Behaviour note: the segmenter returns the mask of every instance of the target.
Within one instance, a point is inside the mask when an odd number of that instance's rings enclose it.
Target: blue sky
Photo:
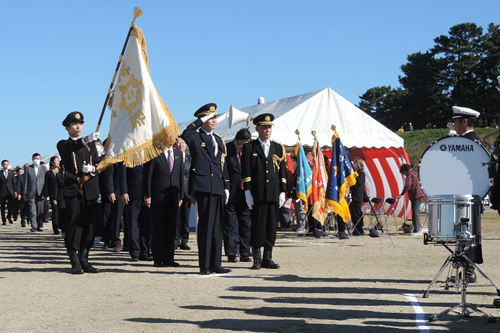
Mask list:
[[[417,1],[294,1],[227,0],[209,1],[109,1],[19,1],[2,2],[2,32],[0,96],[0,159],[9,159],[12,165],[20,165],[31,160],[32,153],[38,152],[43,156],[55,153],[57,141],[68,136],[61,123],[67,113],[77,110],[85,114],[85,133],[94,131],[131,20],[134,6],[140,6],[145,14],[135,22],[145,33],[152,78],[160,94],[178,122],[190,120],[198,107],[209,102],[217,102],[219,113],[226,112],[231,104],[238,108],[254,105],[260,95],[269,101],[329,87],[356,104],[367,89],[382,85],[398,86],[398,76],[408,54],[429,49],[435,37],[444,34],[455,24],[473,22],[485,28],[490,23],[499,24],[500,1],[425,0]],[[109,109],[101,128],[102,138],[107,135],[109,123]]]

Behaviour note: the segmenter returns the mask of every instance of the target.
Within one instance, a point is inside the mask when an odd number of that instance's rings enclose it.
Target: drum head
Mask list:
[[[465,195],[467,194],[478,195],[482,198],[488,193],[489,185],[488,164],[490,157],[487,151],[476,141],[463,137],[444,137],[432,143],[422,156],[419,166],[419,176],[421,185],[423,190],[427,196],[452,195]]]

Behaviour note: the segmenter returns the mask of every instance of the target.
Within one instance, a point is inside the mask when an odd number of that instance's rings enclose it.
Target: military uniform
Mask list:
[[[83,138],[75,139],[70,137],[69,139],[58,141],[57,148],[61,158],[61,166],[64,176],[64,199],[66,207],[66,222],[65,245],[71,260],[73,273],[80,274],[84,271],[94,273],[98,273],[97,269],[91,266],[88,262],[88,253],[93,244],[94,238],[94,230],[99,207],[97,201],[99,194],[99,186],[97,173],[85,173],[81,170],[84,163],[91,165],[96,165],[99,161],[99,157],[96,150],[94,142],[85,143]],[[63,122],[63,126],[69,126],[71,123],[80,121],[83,124],[83,115],[78,112],[71,112]]]
[[[261,139],[257,139],[248,143],[243,146],[241,159],[242,169],[242,181],[244,189],[250,191],[254,201],[251,214],[251,233],[250,244],[253,249],[254,260],[259,264],[260,259],[255,257],[260,257],[260,248],[264,246],[264,256],[262,262],[262,267],[268,266],[265,264],[271,262],[272,254],[272,249],[275,243],[277,226],[279,218],[278,212],[279,208],[279,195],[287,190],[287,179],[285,160],[285,148],[279,143],[269,140],[269,151],[266,158]],[[254,119],[254,124],[259,125],[272,125],[273,116],[269,114],[264,114]]]
[[[204,122],[199,118],[185,129],[181,136],[188,146],[192,158],[189,179],[189,193],[195,197],[197,205],[199,218],[197,232],[200,273],[205,274],[212,272],[224,273],[231,270],[221,269],[222,243],[222,221],[226,196],[226,192],[229,188],[229,183],[227,172],[224,168],[223,162],[227,153],[225,144],[222,138],[214,133],[208,133],[201,128]],[[195,117],[216,116],[216,105],[212,103],[203,106],[194,113]]]

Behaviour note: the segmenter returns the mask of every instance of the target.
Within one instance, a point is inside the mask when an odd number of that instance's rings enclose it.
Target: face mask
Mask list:
[[[41,161],[42,160],[36,159],[35,160],[34,158],[33,163],[35,166],[39,166]]]
[[[104,151],[104,147],[100,145],[96,145],[96,149],[99,155],[102,155]]]

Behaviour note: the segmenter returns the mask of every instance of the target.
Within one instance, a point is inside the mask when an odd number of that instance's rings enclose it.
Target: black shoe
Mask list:
[[[261,264],[262,269],[263,268],[274,269],[279,269],[280,267],[280,265],[276,263],[271,260],[263,260]]]
[[[252,261],[250,257],[248,256],[241,256],[240,261],[243,262],[250,262]]]
[[[210,271],[206,269],[200,269],[200,274],[203,275],[209,275],[210,273]]]
[[[184,250],[191,250],[191,247],[186,244],[181,244],[179,247],[179,249]]]
[[[82,267],[84,272],[89,273],[99,273],[100,271],[99,269],[92,266],[92,265],[88,263],[84,265],[82,265]]]
[[[149,257],[140,256],[139,259],[141,261],[153,261],[153,257],[149,256]]]
[[[37,232],[37,230],[33,228],[32,229],[31,227],[30,232]]]
[[[71,273],[74,274],[82,274],[85,272],[84,271],[81,266],[81,264],[77,255],[75,251],[68,251],[68,253],[71,265]]]
[[[53,235],[54,234],[55,235],[59,235],[60,233],[58,230],[54,231]]]
[[[154,262],[153,265],[155,267],[163,267],[163,264],[162,263]]]
[[[237,259],[236,256],[228,256],[228,262],[233,263],[235,263],[239,261]]]
[[[467,273],[466,275],[466,279],[468,282],[469,283],[475,283],[477,279],[476,275],[473,271],[472,273]]]
[[[179,267],[180,265],[180,264],[174,261],[170,261],[172,262],[167,262],[162,265],[165,267]]]
[[[373,229],[372,228],[369,232],[369,236],[372,237],[380,237],[380,236],[377,230]]]
[[[12,224],[13,224],[13,222],[11,218],[8,218],[9,223]]]
[[[132,262],[139,262],[139,258],[137,257],[133,257],[129,260]]]
[[[232,271],[232,269],[219,267],[214,267],[210,268],[210,270],[211,273],[216,273],[221,274],[228,273]]]
[[[2,225],[6,225],[6,222],[3,222]]]
[[[349,236],[346,232],[342,231],[339,231],[337,237],[340,239],[348,239],[349,237]]]
[[[43,232],[43,229],[41,228],[37,228],[36,231],[41,232]]]

